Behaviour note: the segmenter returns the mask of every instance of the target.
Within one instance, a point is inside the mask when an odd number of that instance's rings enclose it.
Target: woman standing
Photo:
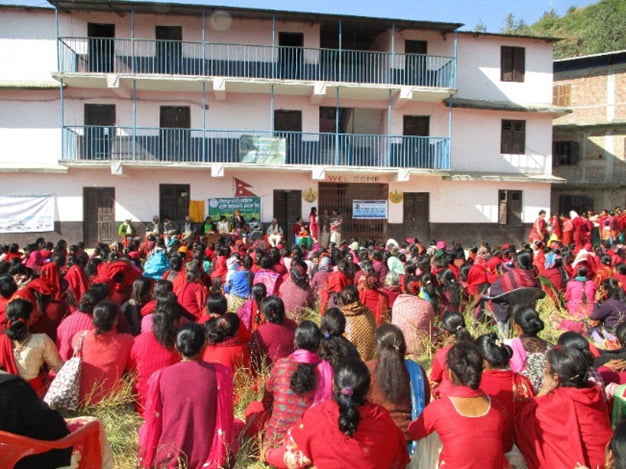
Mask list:
[[[0,335],[0,368],[12,374],[18,375],[26,380],[40,397],[44,396],[46,388],[45,377],[42,371],[43,364],[47,365],[52,371],[58,371],[61,367],[63,362],[54,343],[49,336],[43,333],[31,333],[30,329],[31,317],[33,310],[33,304],[25,299],[18,298],[9,302],[6,310],[7,326],[4,334]]]
[[[450,370],[450,377],[452,384],[446,396],[427,405],[420,417],[409,424],[408,432],[410,439],[419,440],[434,432],[440,436],[443,447],[439,457],[439,467],[466,468],[502,469],[504,461],[503,443],[504,423],[503,413],[479,387],[482,373],[482,358],[478,349],[474,344],[464,342],[454,345],[447,354],[447,364]]]
[[[569,347],[556,347],[547,352],[548,364],[541,390],[537,396],[524,404],[515,423],[516,442],[525,458],[529,468],[553,468],[578,467],[582,466],[591,468],[604,467],[605,448],[611,437],[611,428],[606,406],[599,388],[588,381],[588,362],[580,351]]]
[[[317,210],[316,207],[311,207],[309,218],[309,231],[312,238],[314,242],[318,242],[319,236],[319,222],[317,214]]]
[[[140,451],[142,467],[157,467],[178,468],[180,463],[191,469],[228,467],[230,452],[233,447],[233,387],[231,374],[224,365],[202,362],[200,357],[205,344],[204,327],[194,322],[181,327],[176,339],[176,348],[182,356],[181,362],[158,371],[152,375],[148,384],[148,397],[145,414],[146,420],[140,431]],[[188,383],[183,396],[181,392],[181,383]]]

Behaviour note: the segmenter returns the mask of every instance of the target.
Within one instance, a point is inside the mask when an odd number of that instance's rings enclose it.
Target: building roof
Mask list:
[[[503,101],[483,100],[467,98],[453,97],[445,100],[444,103],[450,105],[454,108],[459,108],[478,109],[492,111],[528,112],[538,113],[567,114],[572,112],[571,109],[550,104],[540,103],[517,103],[509,101]]]
[[[364,29],[372,26],[373,19],[378,27],[385,25],[390,27],[393,23],[397,28],[404,28],[434,30],[444,32],[452,32],[464,25],[460,23],[436,22],[400,19],[378,18],[335,14],[313,13],[279,10],[232,7],[209,4],[204,5],[179,2],[157,2],[126,0],[109,1],[101,0],[47,0],[53,5],[63,11],[81,10],[100,11],[108,11],[118,13],[123,13],[133,11],[141,13],[160,13],[174,15],[197,15],[203,12],[225,11],[237,18],[273,19],[287,21],[327,23],[342,20],[351,24],[360,24]]]
[[[554,73],[579,70],[591,68],[597,68],[620,64],[626,64],[626,50],[618,50],[620,51],[615,51],[561,59],[554,60],[553,65],[553,69]]]
[[[517,38],[531,40],[535,40],[552,42],[556,42],[562,40],[561,38],[558,38],[546,36],[520,35],[516,34],[512,34],[496,33],[488,32],[466,31],[458,31],[458,35],[478,37],[482,36],[498,38]]]

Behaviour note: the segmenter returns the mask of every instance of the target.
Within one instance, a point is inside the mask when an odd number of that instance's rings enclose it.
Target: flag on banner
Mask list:
[[[235,196],[239,197],[242,196],[251,196],[253,197],[257,195],[248,189],[253,187],[249,184],[239,179],[235,178],[234,177],[235,185]]]

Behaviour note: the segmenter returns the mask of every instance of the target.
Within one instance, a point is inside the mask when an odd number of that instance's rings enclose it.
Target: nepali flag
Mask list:
[[[235,178],[234,177],[235,187],[235,196],[251,196],[256,197],[256,194],[255,194],[249,190],[249,188],[253,187],[249,184],[239,179]]]

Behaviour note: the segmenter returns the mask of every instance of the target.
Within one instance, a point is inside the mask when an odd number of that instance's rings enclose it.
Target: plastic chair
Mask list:
[[[66,436],[58,440],[48,441],[31,438],[3,431],[0,431],[0,468],[13,468],[23,457],[39,454],[55,449],[63,449],[81,444],[81,457],[78,465],[78,469],[102,469],[102,453],[99,439],[100,425],[96,420],[85,424]]]

